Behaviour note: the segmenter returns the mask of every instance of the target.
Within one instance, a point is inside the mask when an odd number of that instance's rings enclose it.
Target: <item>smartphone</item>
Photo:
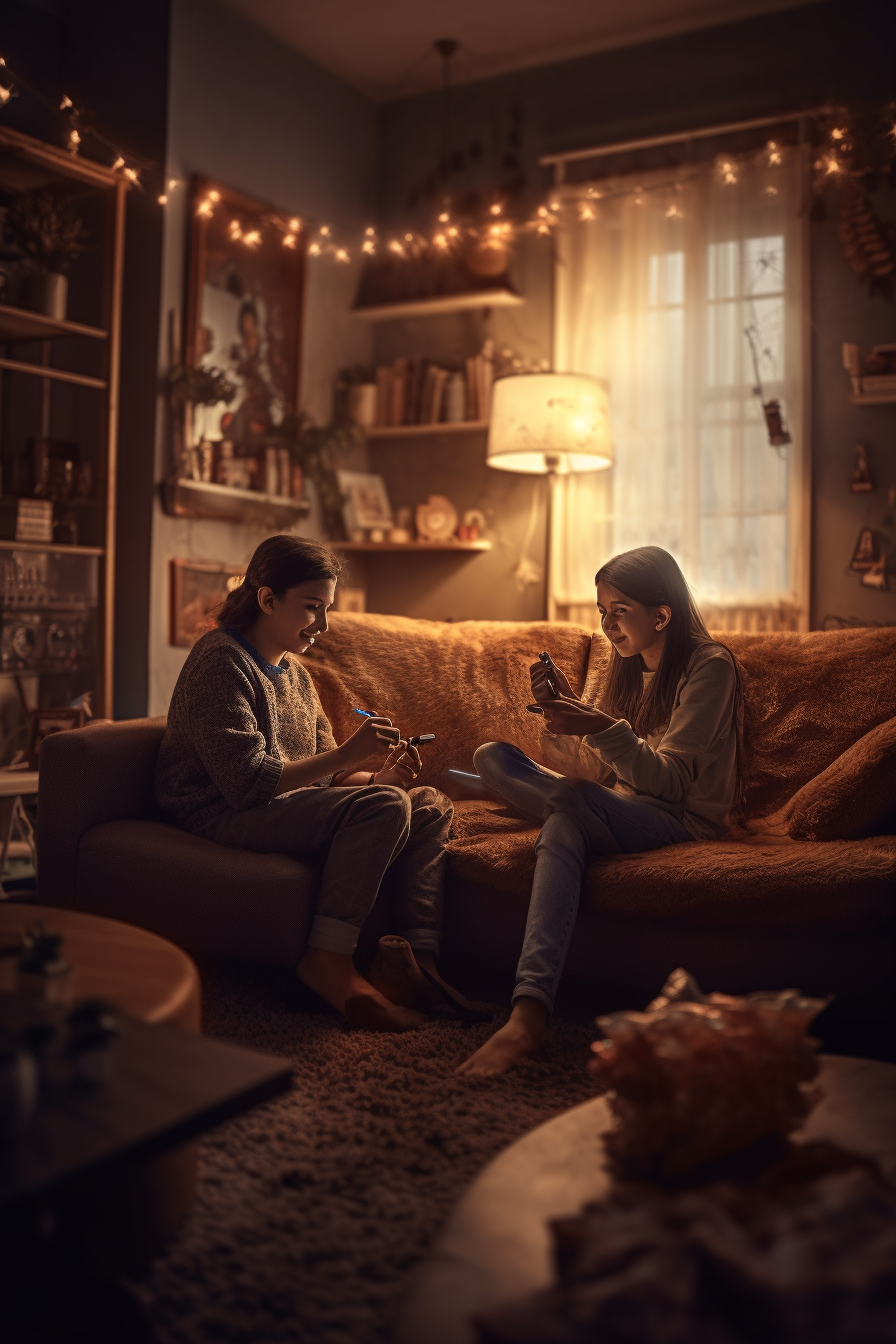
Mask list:
[[[547,686],[552,697],[556,698],[559,696],[559,692],[556,681],[550,676],[551,672],[556,672],[557,669],[553,663],[550,654],[546,651],[539,653],[539,659],[545,667],[547,674]]]
[[[525,707],[529,712],[537,714],[544,714],[545,710],[540,704],[529,704]]]
[[[408,745],[415,747],[435,740],[436,735],[431,733],[429,734],[416,735],[408,738]]]

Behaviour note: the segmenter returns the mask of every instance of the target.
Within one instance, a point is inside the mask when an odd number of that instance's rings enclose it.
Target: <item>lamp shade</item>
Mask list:
[[[540,373],[503,377],[494,383],[487,453],[488,466],[515,472],[541,474],[551,471],[561,474],[597,470],[611,466],[614,459],[606,384],[597,378],[576,374]]]

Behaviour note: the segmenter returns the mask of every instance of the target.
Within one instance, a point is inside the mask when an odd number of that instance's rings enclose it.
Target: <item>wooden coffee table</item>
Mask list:
[[[196,1032],[200,1025],[200,980],[192,959],[170,942],[135,926],[85,913],[35,904],[7,901],[0,904],[0,947],[15,942],[26,929],[40,923],[49,931],[64,935],[64,956],[73,966],[72,998],[98,997],[110,1000],[126,1014],[145,1022],[174,1026]],[[0,990],[12,988],[14,973],[13,958],[0,960]]]
[[[474,1334],[468,1323],[471,1316],[549,1285],[554,1281],[548,1220],[578,1213],[585,1203],[605,1197],[610,1183],[602,1168],[602,1133],[612,1121],[605,1100],[598,1098],[567,1111],[530,1132],[496,1157],[473,1183],[456,1208],[417,1275],[396,1333],[396,1344],[473,1344]],[[826,1096],[810,1117],[800,1136],[810,1140],[825,1139],[875,1158],[896,1181],[896,1065],[827,1055],[821,1059],[821,1081]]]

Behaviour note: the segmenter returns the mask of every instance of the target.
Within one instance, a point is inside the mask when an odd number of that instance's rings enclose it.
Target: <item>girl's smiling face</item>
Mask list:
[[[287,590],[281,599],[277,599],[270,589],[260,589],[258,596],[259,605],[267,618],[264,622],[266,640],[273,646],[294,654],[304,653],[313,642],[315,636],[328,630],[327,614],[335,598],[336,579],[319,579],[306,582]]]
[[[667,606],[647,607],[622,593],[602,580],[597,587],[597,604],[601,617],[601,628],[618,653],[625,658],[642,655],[647,669],[653,671],[658,666],[672,609]]]

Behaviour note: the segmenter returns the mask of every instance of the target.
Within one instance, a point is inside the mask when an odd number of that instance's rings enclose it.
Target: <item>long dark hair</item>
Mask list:
[[[619,554],[604,564],[595,575],[595,584],[604,582],[626,597],[648,608],[668,606],[671,612],[659,665],[645,694],[643,687],[644,664],[641,656],[623,658],[614,647],[600,707],[615,717],[626,719],[640,736],[658,732],[668,724],[674,707],[677,686],[694,652],[702,646],[719,643],[710,636],[683,574],[674,558],[661,547],[644,546]],[[741,683],[737,661],[729,651],[737,679],[735,710],[739,723],[741,714]]]
[[[339,579],[343,573],[340,561],[327,547],[313,540],[284,534],[279,534],[268,538],[257,547],[249,563],[241,584],[231,591],[214,613],[218,627],[245,630],[253,624],[260,612],[257,600],[258,589],[269,587],[279,601],[291,589],[303,583],[326,579]]]

